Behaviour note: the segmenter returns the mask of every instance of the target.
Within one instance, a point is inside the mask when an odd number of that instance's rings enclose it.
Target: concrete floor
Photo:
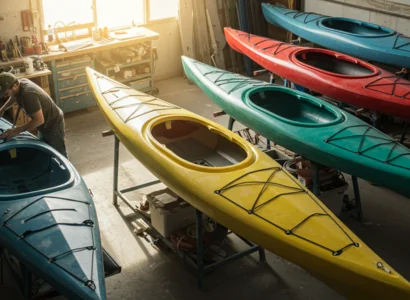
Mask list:
[[[66,115],[66,138],[70,159],[82,176],[94,194],[104,248],[111,254],[122,267],[122,273],[106,279],[108,299],[156,299],[214,299],[275,299],[279,300],[296,299],[343,299],[342,297],[299,267],[271,253],[267,253],[267,264],[257,264],[257,253],[216,270],[205,278],[205,289],[199,292],[196,287],[196,278],[173,252],[162,249],[158,249],[147,240],[134,235],[132,222],[136,220],[130,209],[123,204],[117,209],[112,204],[113,137],[102,138],[101,132],[109,128],[97,108],[92,111],[80,111]],[[370,247],[406,278],[410,281],[410,220],[410,201],[388,190],[370,185],[366,182],[360,181],[361,193],[364,211],[364,221],[360,223],[353,219],[344,219],[345,223]],[[228,118],[225,116],[214,119],[211,114],[219,109],[195,86],[180,77],[156,83],[160,93],[158,97],[216,121],[226,126]],[[120,184],[122,188],[142,183],[155,178],[121,146],[120,155]],[[338,215],[341,198],[322,199]],[[236,249],[241,249],[243,243],[234,239],[226,242]],[[140,194],[134,193],[128,195],[139,201]],[[153,188],[141,190],[142,193],[161,187],[158,185]]]

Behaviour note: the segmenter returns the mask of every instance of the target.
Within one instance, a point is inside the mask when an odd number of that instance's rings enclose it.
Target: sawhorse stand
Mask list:
[[[117,207],[119,206],[118,199],[119,198],[139,217],[148,225],[151,232],[166,245],[192,266],[196,270],[197,280],[197,285],[199,289],[203,289],[204,276],[211,271],[232,261],[249,255],[255,252],[259,252],[259,258],[260,262],[265,262],[266,260],[264,249],[239,236],[238,237],[247,244],[250,246],[247,250],[234,254],[220,261],[207,265],[204,264],[204,247],[202,238],[197,238],[196,241],[197,256],[196,263],[191,260],[186,260],[186,256],[185,254],[175,250],[171,241],[160,234],[152,225],[151,221],[134,206],[127,198],[124,194],[133,191],[150,186],[161,183],[161,181],[157,180],[120,190],[118,188],[119,162],[119,150],[120,142],[117,136],[116,137],[112,131],[103,132],[103,137],[114,135],[115,139],[114,144],[114,169],[113,192],[113,205]],[[202,212],[196,209],[196,237],[202,237],[203,235]]]

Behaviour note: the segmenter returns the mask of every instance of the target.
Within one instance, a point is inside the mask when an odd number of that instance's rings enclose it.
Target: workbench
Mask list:
[[[47,83],[47,90],[56,103],[65,113],[97,105],[89,88],[85,68],[89,67],[93,68],[100,67],[99,71],[107,75],[110,70],[123,68],[140,65],[146,65],[150,71],[140,74],[136,74],[130,78],[122,81],[132,87],[145,92],[149,92],[155,90],[153,77],[154,63],[154,54],[152,42],[159,39],[159,34],[143,27],[133,28],[143,35],[126,39],[115,39],[112,33],[109,39],[105,38],[95,41],[90,38],[79,40],[77,42],[89,41],[92,45],[73,51],[62,51],[57,45],[49,46],[50,52],[40,56],[47,65],[50,71],[49,88]],[[148,55],[142,60],[129,63],[120,64],[116,63],[110,64],[98,61],[97,55],[105,51],[138,45],[142,43],[148,44]],[[23,60],[19,58],[0,63],[0,67],[16,66],[23,65]],[[22,72],[20,76],[28,78],[28,75]]]
[[[97,105],[87,82],[85,67],[95,68],[104,64],[98,63],[97,55],[104,51],[133,46],[143,43],[149,43],[149,48],[148,59],[140,62],[135,62],[134,65],[148,63],[149,67],[149,72],[129,78],[128,82],[147,79],[147,85],[143,91],[147,92],[154,89],[153,76],[153,62],[154,64],[152,41],[157,40],[160,34],[139,26],[138,30],[144,35],[136,37],[122,40],[104,38],[94,42],[91,37],[86,39],[93,44],[87,47],[72,51],[53,51],[48,54],[42,55],[43,61],[47,63],[52,72],[52,95],[58,105],[65,113]],[[108,75],[108,69],[114,66],[105,64],[105,68],[97,70]],[[122,68],[127,66],[116,64],[117,71]]]

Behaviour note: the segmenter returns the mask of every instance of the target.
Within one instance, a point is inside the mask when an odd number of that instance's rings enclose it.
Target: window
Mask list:
[[[108,28],[112,28],[124,26],[131,26],[133,21],[137,25],[144,23],[144,5],[143,0],[114,0],[116,1],[108,0],[96,0],[97,11],[97,15],[98,27],[102,28],[103,27],[107,26]]]
[[[60,27],[64,27],[74,25],[85,25],[93,26],[94,24],[101,28],[105,27],[112,28],[130,26],[133,24],[139,25],[158,20],[177,17],[178,13],[178,0],[68,0],[41,0],[43,16],[43,30],[44,34],[50,24],[51,28]],[[85,29],[85,26],[80,27]]]
[[[150,21],[175,17],[178,15],[178,1],[176,0],[149,0],[149,9],[150,15],[149,17]]]
[[[69,0],[71,1],[63,0],[42,0],[43,9],[44,27],[43,29],[47,29],[50,24],[51,28],[58,27],[62,27],[90,23],[94,23],[93,16],[93,12],[92,5],[93,0]]]

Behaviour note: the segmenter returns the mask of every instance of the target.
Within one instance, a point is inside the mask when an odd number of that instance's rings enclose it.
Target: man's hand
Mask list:
[[[0,135],[0,139],[9,139],[16,136],[21,133],[21,129],[18,127],[10,129],[9,129],[2,134]]]

